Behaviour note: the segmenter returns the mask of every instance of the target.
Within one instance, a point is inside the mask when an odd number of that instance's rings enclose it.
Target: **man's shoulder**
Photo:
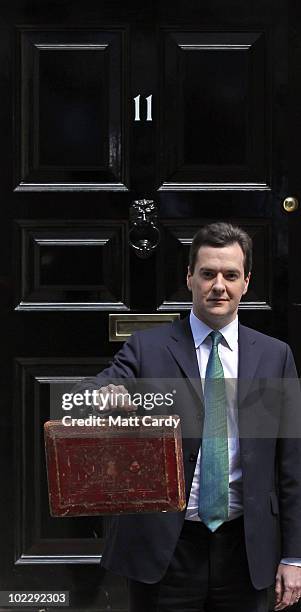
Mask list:
[[[168,323],[163,323],[143,330],[135,331],[133,337],[137,339],[142,343],[147,342],[147,343],[155,341],[156,342],[160,341],[161,344],[165,342],[172,336],[176,336],[184,334],[191,334],[189,322],[189,318],[187,317],[184,319],[178,319],[172,322]]]
[[[287,343],[277,338],[261,332],[259,331],[241,324],[239,324],[239,335],[249,339],[250,341],[259,343],[262,346],[266,346],[270,348],[276,348],[284,350],[287,350]]]

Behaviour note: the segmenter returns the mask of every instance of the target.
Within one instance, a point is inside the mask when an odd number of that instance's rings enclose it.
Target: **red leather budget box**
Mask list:
[[[180,423],[177,415],[158,417],[159,425],[153,417],[148,417],[148,423],[154,423],[145,425],[144,417],[130,417],[136,419],[135,426],[128,425],[129,419],[119,418],[116,422],[116,417],[101,419],[101,426],[66,426],[60,421],[48,421],[44,427],[50,510],[51,516],[87,516],[91,515],[171,511],[182,511],[185,507],[185,490]]]

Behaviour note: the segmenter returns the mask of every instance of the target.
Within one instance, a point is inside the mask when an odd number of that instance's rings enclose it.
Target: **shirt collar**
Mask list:
[[[191,309],[190,316],[190,324],[194,341],[195,349],[199,347],[213,330],[211,328],[198,318],[195,315]],[[225,339],[227,344],[232,351],[237,348],[238,338],[238,318],[236,315],[236,318],[228,324],[219,330]]]

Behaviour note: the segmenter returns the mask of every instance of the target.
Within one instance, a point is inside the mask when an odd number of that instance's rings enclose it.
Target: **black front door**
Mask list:
[[[103,529],[89,519],[54,519],[49,516],[42,425],[49,419],[51,392],[60,383],[72,384],[82,377],[96,372],[106,364],[132,329],[171,315],[186,315],[191,305],[185,284],[188,251],[194,232],[207,221],[224,218],[242,224],[254,238],[254,271],[250,289],[240,308],[241,322],[291,342],[300,365],[301,359],[298,324],[301,297],[297,274],[300,217],[295,201],[283,201],[300,193],[297,147],[301,128],[298,107],[300,9],[297,2],[282,0],[209,1],[205,4],[191,0],[130,2],[10,0],[0,6],[0,115],[1,265],[1,332],[3,391],[0,455],[2,468],[1,541],[1,590],[70,590],[71,610],[127,609],[124,579],[100,574],[99,563],[103,543]],[[154,222],[149,258],[138,257],[135,247],[141,245],[129,221],[131,203],[144,200],[153,201],[157,214],[149,208]],[[135,315],[133,322],[124,315]]]

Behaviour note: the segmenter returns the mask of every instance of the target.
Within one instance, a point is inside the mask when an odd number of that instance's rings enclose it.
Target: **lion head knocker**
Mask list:
[[[129,239],[130,245],[136,253],[138,257],[143,258],[149,257],[159,244],[160,238],[160,232],[157,226],[158,215],[157,212],[157,208],[153,200],[137,200],[132,203],[130,209],[130,226]]]

